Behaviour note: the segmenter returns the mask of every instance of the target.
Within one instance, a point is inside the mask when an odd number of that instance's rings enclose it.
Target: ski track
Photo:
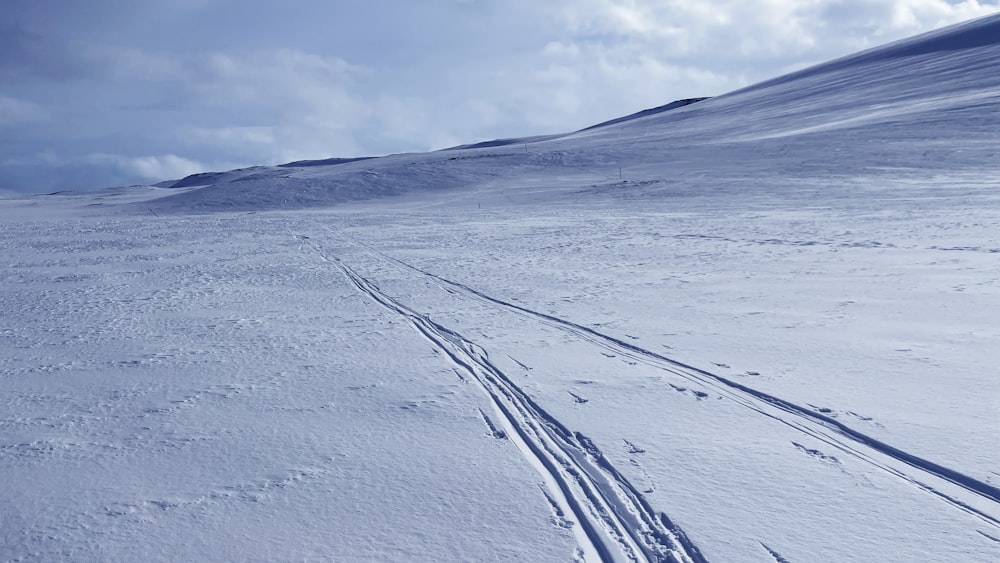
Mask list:
[[[775,561],[777,563],[792,563],[785,558],[779,553],[771,548],[767,545],[762,542],[759,542],[760,544],[769,554]]]
[[[1000,489],[970,476],[907,452],[856,430],[837,420],[809,408],[764,392],[702,369],[678,361],[574,322],[493,297],[463,284],[442,277],[381,252],[359,241],[340,235],[339,239],[350,242],[380,260],[404,270],[422,275],[438,283],[441,288],[454,294],[454,290],[467,297],[508,310],[564,331],[604,349],[708,387],[743,406],[829,445],[936,496],[953,506],[980,519],[1000,530]]]
[[[489,398],[504,429],[502,434],[513,441],[528,461],[542,475],[550,501],[558,507],[557,513],[574,519],[573,531],[586,561],[645,561],[663,563],[708,563],[700,551],[679,527],[664,514],[656,512],[639,492],[610,462],[593,442],[583,434],[569,430],[536,403],[490,360],[486,350],[454,331],[433,321],[382,292],[377,285],[360,275],[336,257],[331,257],[307,236],[292,235],[308,245],[325,261],[336,266],[357,290],[386,309],[409,321],[413,328],[477,383]],[[494,424],[480,411],[488,425]]]

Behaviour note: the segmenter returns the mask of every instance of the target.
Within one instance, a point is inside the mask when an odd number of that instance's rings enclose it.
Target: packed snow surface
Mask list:
[[[749,562],[870,561],[1000,561],[1000,17],[994,16],[850,57],[718,97],[565,135],[495,141],[432,153],[307,162],[202,175],[168,187],[0,199],[0,561],[440,561],[444,560]]]

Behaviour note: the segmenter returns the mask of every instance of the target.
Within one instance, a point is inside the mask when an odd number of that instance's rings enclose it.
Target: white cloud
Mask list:
[[[276,142],[275,130],[274,126],[245,126],[208,128],[193,126],[187,129],[187,134],[196,139],[211,144],[220,144],[257,145],[270,146]]]
[[[82,155],[65,155],[52,150],[44,150],[30,155],[0,160],[0,190],[29,191],[43,192],[53,190],[90,190],[102,187],[140,183],[153,183],[165,180],[178,179],[195,173],[213,170],[228,170],[247,166],[248,164],[228,161],[213,161],[208,164],[172,154],[133,156],[110,153],[93,153]]]
[[[890,23],[882,29],[891,32],[916,32],[947,25],[969,19],[987,15],[997,10],[997,4],[970,0],[959,2],[952,2],[944,0],[895,0],[888,3],[891,7],[891,16],[886,20]]]
[[[112,166],[129,175],[136,176],[152,182],[183,177],[208,170],[206,166],[200,162],[170,154],[151,156],[132,157],[113,154],[95,153],[81,158],[80,160],[85,163],[95,165]],[[72,159],[65,164],[72,165]]]
[[[0,96],[0,126],[29,123],[49,120],[49,115],[42,107],[35,103],[1,95]]]
[[[532,7],[537,16],[549,22],[555,38],[539,50],[537,60],[527,65],[511,88],[529,119],[554,125],[572,123],[573,114],[611,117],[684,97],[716,95],[788,72],[910,35],[998,11],[1000,2],[925,0],[723,0],[696,3],[689,0],[554,0]]]
[[[550,20],[576,41],[609,45],[626,44],[640,46],[658,58],[693,61],[705,66],[718,65],[728,58],[730,68],[748,63],[762,67],[772,58],[786,59],[796,57],[809,60],[848,53],[859,45],[871,46],[908,35],[996,12],[1000,7],[998,2],[927,0],[760,0],[753,2],[741,0],[716,0],[709,2],[692,2],[688,0],[553,0],[542,8]]]
[[[180,178],[196,173],[206,171],[206,167],[201,163],[171,154],[159,156],[150,156],[126,158],[121,160],[119,164],[124,169],[132,172],[146,179],[157,181],[165,179]]]

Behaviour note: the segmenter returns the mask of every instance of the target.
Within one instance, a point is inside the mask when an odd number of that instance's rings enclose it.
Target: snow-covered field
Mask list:
[[[1000,16],[862,54],[690,106],[557,138],[320,166],[254,168],[211,177],[211,186],[170,189],[138,188],[0,200],[0,559],[14,561],[341,561],[620,560],[741,562],[1000,561]]]

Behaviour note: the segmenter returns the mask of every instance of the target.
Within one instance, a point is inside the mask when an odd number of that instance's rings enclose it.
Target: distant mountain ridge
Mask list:
[[[586,131],[629,121],[643,117],[675,109],[708,99],[708,97],[700,97],[677,100],[667,104],[647,109],[622,117],[599,123],[579,130]],[[565,137],[568,134],[554,134],[525,137],[497,139],[455,146],[443,149],[440,151],[463,150],[498,147],[518,144],[533,143]],[[158,183],[157,187],[174,188],[179,188],[211,185],[223,179],[230,172],[205,172],[193,174],[178,180],[171,180]],[[365,157],[339,158],[335,157],[324,159],[295,161],[277,165],[278,168],[300,168],[318,166],[330,166],[378,158],[380,157]]]

